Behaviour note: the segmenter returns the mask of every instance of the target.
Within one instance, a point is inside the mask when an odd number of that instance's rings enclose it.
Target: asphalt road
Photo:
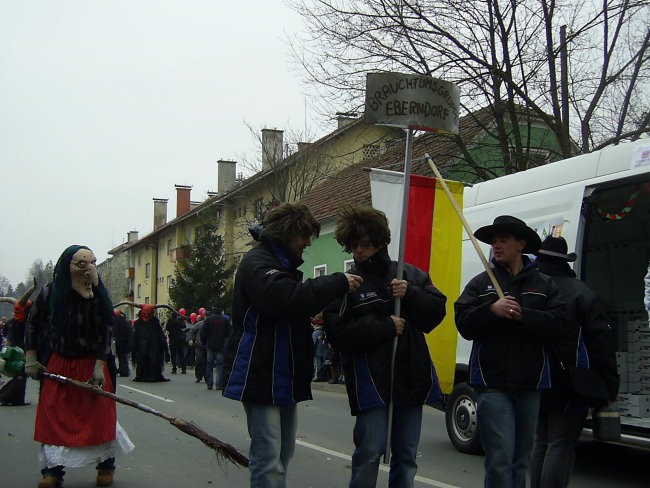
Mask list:
[[[127,406],[118,405],[118,418],[136,446],[134,451],[118,459],[114,486],[119,488],[152,487],[217,487],[248,488],[248,471],[230,463],[219,460],[212,450],[193,437],[185,434],[163,419]],[[288,486],[298,488],[342,488],[347,486],[350,472],[349,462],[352,445],[351,433],[353,424],[343,387],[339,385],[315,384],[313,401],[300,404],[297,446],[288,477]],[[203,383],[195,385],[193,371],[186,375],[170,375],[173,381],[166,383],[136,383],[127,378],[118,379],[118,395],[146,404],[172,416],[194,422],[212,435],[247,453],[249,440],[242,406],[237,402],[223,398],[218,391],[208,391]],[[418,460],[419,469],[415,487],[466,488],[482,486],[483,470],[483,457],[460,454],[450,445],[445,430],[443,413],[425,407]],[[32,404],[26,407],[0,407],[0,488],[36,487],[40,476],[38,465],[38,444],[32,440],[38,384],[30,379],[28,397]],[[585,443],[579,446],[576,469],[570,487],[575,488],[649,487],[650,452],[614,446]],[[64,486],[68,488],[94,487],[95,468],[90,467],[67,470]],[[387,486],[387,473],[382,465],[377,486]]]

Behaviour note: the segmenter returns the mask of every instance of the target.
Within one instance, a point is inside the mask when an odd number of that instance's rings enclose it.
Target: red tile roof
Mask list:
[[[316,219],[320,221],[334,217],[344,205],[371,205],[371,199],[369,175],[369,168],[380,168],[403,172],[405,153],[405,142],[392,147],[380,155],[344,169],[308,193],[300,202],[309,207]],[[444,177],[444,166],[450,159],[459,157],[459,150],[454,136],[429,133],[425,133],[414,138],[412,154],[412,174],[434,176],[428,164],[423,158],[427,153],[432,157]],[[491,119],[488,109],[482,109],[461,119],[459,137],[465,142],[471,141],[486,129]]]

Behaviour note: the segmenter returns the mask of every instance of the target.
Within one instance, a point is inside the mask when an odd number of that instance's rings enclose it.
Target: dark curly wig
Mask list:
[[[335,233],[335,237],[339,244],[341,244],[346,252],[351,252],[352,241],[359,240],[363,238],[368,238],[375,247],[380,248],[389,244],[391,240],[390,231],[386,215],[381,211],[368,206],[363,206],[357,207],[347,206],[340,210]]]
[[[274,209],[266,215],[262,232],[263,236],[287,244],[295,237],[309,238],[314,237],[318,237],[321,227],[309,210],[306,205],[290,204],[286,203]]]

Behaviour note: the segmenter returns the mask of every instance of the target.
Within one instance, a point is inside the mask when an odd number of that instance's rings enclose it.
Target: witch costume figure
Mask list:
[[[105,362],[110,353],[113,325],[113,308],[107,291],[97,274],[95,254],[85,246],[74,245],[67,248],[57,261],[52,282],[40,292],[28,321],[26,339],[26,355],[25,374],[39,380],[43,370],[88,383],[109,392],[115,391]],[[62,486],[65,467],[78,467],[97,463],[96,486],[111,486],[118,452],[127,453],[134,447],[126,433],[117,422],[115,401],[78,387],[43,378],[36,415],[34,440],[41,443],[39,455],[42,478],[37,488],[56,488]]]
[[[169,358],[169,350],[164,332],[158,319],[154,314],[155,306],[150,304],[144,304],[138,306],[142,309],[139,313],[139,317],[135,322],[131,339],[131,348],[132,360],[136,371],[134,381],[143,382],[158,382],[171,381],[163,376],[164,364],[166,359]]]

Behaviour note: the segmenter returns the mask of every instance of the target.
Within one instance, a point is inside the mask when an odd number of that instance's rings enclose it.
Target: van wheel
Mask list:
[[[446,425],[448,436],[452,444],[459,452],[471,454],[477,454],[482,452],[479,436],[477,413],[477,405],[473,388],[466,383],[459,383],[454,388],[448,399],[445,414]]]

